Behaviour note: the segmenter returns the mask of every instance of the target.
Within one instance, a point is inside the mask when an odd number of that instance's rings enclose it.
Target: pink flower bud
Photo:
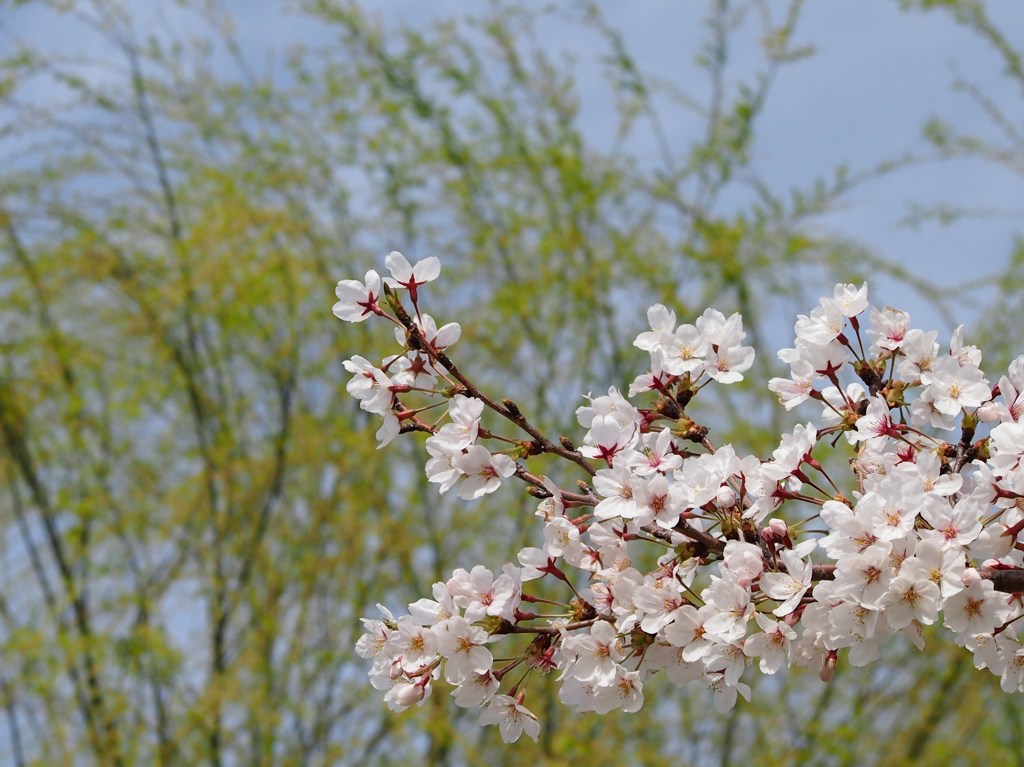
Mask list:
[[[389,668],[388,677],[393,681],[402,677],[404,673],[402,666],[401,658],[399,657],[392,662]]]
[[[983,579],[977,570],[973,568],[967,568],[963,574],[962,581],[965,586],[969,588]]]
[[[788,527],[785,521],[779,518],[773,518],[769,520],[768,526],[775,534],[780,539],[785,539],[788,535]]]
[[[832,650],[827,655],[819,672],[819,678],[824,682],[830,682],[834,676],[837,664],[837,651]]]
[[[424,685],[416,683],[399,683],[395,688],[394,700],[397,705],[405,707],[413,705],[424,699]]]

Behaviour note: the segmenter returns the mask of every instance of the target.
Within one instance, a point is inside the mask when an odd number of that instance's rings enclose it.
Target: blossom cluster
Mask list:
[[[442,675],[457,706],[482,709],[481,724],[497,724],[504,740],[538,736],[541,724],[525,704],[531,678],[555,672],[562,702],[580,712],[636,711],[644,704],[644,683],[659,672],[676,685],[703,684],[720,712],[751,696],[743,678],[753,666],[767,675],[792,665],[815,667],[826,682],[841,662],[858,668],[878,659],[882,640],[897,633],[923,648],[925,626],[939,624],[1010,692],[1024,691],[1024,647],[1014,625],[1024,614],[1024,542],[1024,355],[993,386],[981,370],[981,351],[964,343],[961,328],[942,346],[936,333],[913,328],[905,311],[869,307],[867,286],[841,285],[795,322],[795,343],[778,353],[791,375],[767,383],[786,410],[816,402],[819,418],[795,427],[766,460],[711,442],[708,430],[686,411],[705,386],[739,382],[754,363],[740,317],[708,309],[691,324],[678,325],[673,311],[659,304],[648,309],[649,329],[634,342],[651,360],[624,395],[614,387],[576,409],[582,439],[551,441],[512,402],[488,397],[452,360],[448,352],[461,333],[455,322],[441,326],[419,308],[419,288],[440,276],[440,263],[432,257],[412,265],[398,252],[387,256],[388,279],[375,273],[338,283],[335,315],[351,322],[375,316],[394,323],[399,350],[376,365],[359,356],[345,362],[349,392],[384,422],[376,435],[382,447],[404,431],[426,432],[426,480],[469,501],[494,492],[514,475],[537,497],[544,539],[495,572],[481,565],[456,571],[398,618],[382,606],[380,619],[367,619],[356,652],[373,662],[369,680],[395,711],[423,702]],[[556,455],[585,478],[572,492],[528,470],[531,455]],[[534,587],[539,582],[566,590],[563,602],[545,597]],[[642,545],[660,552],[653,567],[636,566]],[[515,431],[511,437],[483,426],[486,412]],[[826,453],[845,451],[850,461],[823,461]],[[490,648],[505,644],[500,662]]]

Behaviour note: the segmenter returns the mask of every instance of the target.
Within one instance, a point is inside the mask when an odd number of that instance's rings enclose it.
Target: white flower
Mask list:
[[[590,428],[584,437],[584,444],[578,449],[582,455],[592,458],[600,458],[611,464],[616,455],[631,447],[636,443],[638,436],[638,431],[635,424],[629,423],[622,425],[614,414],[596,415],[593,419]]]
[[[542,479],[544,488],[550,493],[550,497],[546,498],[539,503],[535,515],[540,517],[545,520],[550,520],[551,518],[564,515],[565,508],[561,490],[557,486],[549,477],[545,476]]]
[[[478,564],[469,572],[461,568],[455,570],[446,585],[453,597],[456,605],[464,610],[465,618],[472,623],[487,616],[498,616],[511,620],[520,602],[521,594],[521,577],[518,569],[506,564],[503,574],[495,579],[490,569]]]
[[[572,676],[563,678],[559,693],[559,700],[566,705],[574,707],[578,713],[595,712],[595,700],[600,688],[593,682],[583,682]]]
[[[896,578],[891,581],[888,591],[881,601],[890,627],[897,630],[907,627],[914,621],[926,625],[932,624],[937,617],[940,597],[939,587],[930,580],[919,578],[913,569],[904,573],[905,567]]]
[[[900,568],[899,575],[907,575],[918,580],[925,579],[929,580],[939,587],[942,597],[947,598],[964,589],[963,579],[965,572],[964,556],[962,550],[956,547],[945,547],[937,540],[921,540],[915,548],[914,555],[904,560]]]
[[[881,311],[872,308],[870,318],[872,327],[869,331],[869,336],[872,340],[872,344],[869,354],[876,357],[881,351],[891,351],[901,348],[907,332],[910,320],[909,314],[897,309],[887,307]]]
[[[489,450],[481,445],[472,445],[463,453],[454,458],[451,464],[465,475],[459,489],[459,496],[465,500],[472,500],[493,492],[499,488],[502,479],[512,476],[516,469],[516,464],[509,456],[502,454],[491,454]]]
[[[859,402],[867,397],[867,391],[861,382],[851,382],[842,391],[833,385],[822,390],[821,394],[826,404],[822,407],[821,426],[826,427],[835,426],[841,423],[848,414],[854,412]],[[844,435],[849,444],[855,444],[856,440],[855,432],[845,430]]]
[[[920,532],[923,540],[936,539],[945,547],[954,546],[966,546],[975,540],[981,532],[981,516],[987,511],[987,505],[980,502],[973,496],[963,496],[952,509],[945,500],[938,503],[923,505],[921,515],[934,529]]]
[[[682,588],[674,578],[670,577],[653,579],[649,578],[633,592],[633,604],[643,615],[640,625],[644,632],[651,634],[657,633],[674,619],[674,611],[684,603],[682,595]]]
[[[445,680],[452,684],[460,684],[472,677],[490,672],[493,659],[491,653],[483,646],[488,640],[488,634],[483,628],[473,625],[464,618],[456,616],[448,620],[445,624],[443,630],[438,631],[437,642],[439,653],[446,658],[445,671]]]
[[[568,662],[562,676],[570,675],[582,682],[590,682],[599,687],[611,685],[615,680],[619,661],[625,657],[615,629],[610,622],[599,620],[591,626],[589,634],[580,633],[567,637],[562,644],[562,651]]]
[[[394,618],[391,612],[378,603],[377,608],[385,615],[386,621],[365,618],[360,619],[368,631],[358,639],[355,647],[357,655],[366,659],[379,657],[384,652],[386,643],[392,632],[387,623],[394,625]]]
[[[684,460],[681,469],[675,473],[676,482],[681,485],[685,492],[685,505],[694,508],[698,508],[710,502],[716,498],[722,483],[726,478],[718,468],[714,466],[712,462],[713,456],[704,455]]]
[[[500,682],[489,669],[484,673],[471,675],[451,692],[457,706],[465,708],[473,708],[480,707],[493,696],[500,686]]]
[[[755,619],[762,631],[749,636],[744,642],[743,650],[746,655],[753,657],[760,657],[759,668],[764,674],[774,674],[788,661],[790,642],[796,640],[797,634],[793,629],[784,623],[775,621],[760,613],[755,613]]]
[[[617,466],[610,469],[599,470],[593,480],[594,489],[603,499],[595,508],[594,513],[596,518],[600,520],[606,520],[618,517],[629,520],[636,516],[638,508],[634,495],[633,476],[626,468]]]
[[[411,617],[422,625],[427,626],[435,626],[443,623],[458,613],[454,603],[453,598],[444,582],[437,582],[432,585],[433,600],[422,598],[409,605],[409,612]]]
[[[349,394],[360,401],[360,408],[368,412],[380,415],[384,415],[390,412],[394,395],[390,388],[392,384],[390,377],[363,357],[357,355],[350,359],[343,362],[343,366],[347,371],[355,374],[345,386]]]
[[[853,600],[866,607],[877,607],[881,599],[887,591],[892,577],[892,568],[889,562],[889,552],[880,546],[871,546],[862,553],[848,555],[838,560],[836,568],[836,595],[842,598]]]
[[[843,602],[834,606],[829,613],[831,625],[828,635],[828,644],[830,649],[849,648],[848,662],[855,667],[862,667],[878,659],[879,655],[879,640],[888,634],[888,626],[882,621],[878,621],[881,611],[859,604]]]
[[[944,497],[952,495],[960,490],[963,482],[963,476],[954,473],[941,474],[942,465],[937,453],[928,451],[916,453],[914,463],[906,462],[897,466],[897,473],[904,478],[911,491],[916,494],[923,493],[929,493]]]
[[[1002,616],[1005,609],[1005,600],[994,592],[994,588],[991,581],[978,578],[975,572],[971,583],[960,592],[944,600],[942,604],[945,626],[958,634],[970,635],[991,633],[1002,621]]]
[[[484,407],[482,400],[457,393],[449,402],[448,412],[451,422],[445,425],[435,434],[428,438],[427,444],[451,453],[456,453],[470,447],[477,439],[480,421]]]
[[[536,743],[540,732],[540,726],[534,714],[509,695],[497,695],[492,697],[487,707],[480,716],[479,723],[483,725],[497,724],[503,741],[509,743],[516,742],[524,731]]]
[[[754,362],[755,352],[754,347],[738,346],[722,346],[716,350],[712,348],[708,352],[704,370],[708,376],[719,383],[726,384],[736,383],[744,379],[742,373],[750,369]]]
[[[775,481],[781,481],[786,480],[798,470],[803,462],[810,454],[816,442],[817,433],[813,424],[809,423],[805,425],[797,425],[792,434],[784,434],[779,447],[773,451],[773,460],[762,464],[762,470],[765,476]]]
[[[686,506],[685,501],[685,490],[679,482],[670,483],[666,477],[659,474],[650,479],[635,478],[635,498],[638,511],[634,522],[639,525],[646,525],[655,520],[663,527],[670,529],[674,528]]]
[[[670,335],[674,332],[676,320],[676,314],[661,304],[654,304],[647,311],[647,316],[651,331],[642,333],[634,340],[634,345],[641,350],[651,352],[661,347],[665,341],[665,336]]]
[[[735,707],[737,697],[737,693],[750,702],[750,687],[743,683],[738,683],[734,686],[727,685],[723,674],[709,674],[704,677],[707,689],[714,694],[714,703],[716,710],[720,713],[725,714]]]
[[[778,350],[777,356],[783,362],[792,366],[801,361],[808,363],[817,372],[823,374],[830,369],[838,371],[850,358],[850,350],[836,339],[826,344],[811,344],[799,338],[795,342],[795,348]]]
[[[801,559],[799,552],[786,548],[778,554],[785,568],[785,572],[766,572],[760,577],[759,585],[762,592],[771,598],[783,602],[771,612],[775,615],[781,617],[793,612],[799,605],[801,599],[812,584],[812,564]]]
[[[855,285],[839,283],[834,286],[833,299],[841,312],[845,317],[850,318],[864,311],[868,305],[868,287],[866,281],[859,289]]]
[[[978,411],[979,418],[983,421],[1018,421],[1024,413],[1024,354],[1014,359],[1009,366],[1008,375],[1001,377],[998,384],[1000,400],[993,400],[981,406]]]
[[[812,365],[804,359],[798,359],[791,365],[791,378],[771,378],[768,383],[769,390],[776,394],[779,401],[788,411],[808,400],[813,390],[816,373]]]
[[[554,563],[554,557],[549,555],[542,549],[534,547],[525,547],[518,552],[517,558],[522,568],[521,578],[524,582],[540,578],[547,574]]]
[[[716,613],[715,609],[706,605],[698,609],[688,604],[680,607],[673,614],[673,622],[664,628],[663,635],[668,642],[675,646],[683,649],[683,659],[687,662],[693,662],[703,658],[711,650],[711,641],[705,638],[706,634],[705,625],[706,621]]]
[[[658,641],[648,648],[644,656],[644,663],[648,671],[664,671],[672,683],[680,688],[703,678],[704,665],[701,661],[689,662],[683,658],[683,649],[664,642]]]
[[[738,313],[734,313],[727,318],[720,311],[708,307],[696,321],[696,327],[709,343],[720,348],[738,345],[746,335],[742,327],[742,316]]]
[[[620,709],[628,713],[633,713],[641,708],[644,701],[642,689],[643,685],[639,673],[635,671],[630,672],[619,666],[616,670],[615,677],[610,685],[598,687],[595,691],[593,699],[593,709],[595,713],[604,714],[616,709]]]
[[[590,406],[582,406],[576,410],[577,420],[582,427],[589,429],[597,416],[612,415],[623,429],[631,423],[638,429],[642,421],[642,416],[618,391],[615,387],[609,387],[608,394],[595,398],[587,397],[590,401]]]
[[[963,330],[964,326],[961,323],[955,330],[951,338],[950,345],[950,356],[956,359],[961,366],[973,365],[974,366],[980,366],[982,358],[981,352],[976,346],[963,344]]]
[[[996,477],[1002,477],[1016,470],[1020,465],[1021,459],[1024,455],[1024,414],[1017,421],[1001,423],[992,430],[989,445],[991,456],[990,462],[993,473]]]
[[[927,333],[918,329],[911,329],[907,333],[902,346],[903,357],[897,367],[897,376],[901,379],[907,381],[918,381],[924,372],[931,370],[939,354],[939,349],[936,339],[938,334],[935,330]]]
[[[653,476],[658,473],[668,473],[677,469],[682,465],[682,457],[672,451],[674,447],[673,436],[670,429],[666,428],[659,431],[642,435],[640,444],[636,450],[630,452],[627,459],[627,467],[639,476],[646,477]]]
[[[825,549],[830,558],[838,560],[845,555],[862,552],[880,543],[873,531],[873,523],[869,514],[861,509],[859,503],[856,512],[841,502],[831,500],[824,503],[820,512],[821,517],[831,532],[819,541],[819,545]]]
[[[983,374],[975,365],[961,366],[955,358],[947,356],[936,361],[930,370],[922,373],[921,380],[926,387],[920,398],[932,404],[934,408],[942,414],[955,416],[965,408],[975,408],[991,399],[991,391]]]
[[[690,375],[695,378],[704,368],[704,359],[708,351],[708,342],[705,336],[693,325],[685,324],[676,329],[672,335],[665,335],[659,349],[662,368],[672,375],[679,376]]]
[[[384,415],[383,423],[375,434],[377,442],[377,450],[386,446],[396,438],[400,432],[401,426],[398,418],[393,412],[389,411]]]
[[[553,557],[561,557],[571,550],[577,553],[581,545],[579,529],[568,519],[564,517],[553,517],[545,523],[544,534],[545,542],[544,549],[547,554]]]
[[[856,423],[856,431],[852,435],[853,441],[866,441],[871,449],[881,450],[889,437],[897,436],[899,432],[898,424],[894,422],[890,414],[890,406],[881,396],[875,396],[870,399],[865,415],[859,418]]]
[[[880,485],[876,491],[866,493],[857,504],[857,515],[865,515],[870,521],[872,533],[878,541],[894,541],[902,538],[912,531],[921,505],[919,495],[916,505],[905,495],[902,484],[890,481]],[[938,505],[942,505],[943,501],[938,501]]]
[[[454,486],[463,475],[459,468],[455,466],[454,461],[461,453],[449,450],[434,443],[428,437],[425,448],[432,457],[426,462],[425,470],[428,481],[440,485],[439,492],[442,494]]]
[[[392,251],[385,259],[385,265],[392,274],[392,278],[385,278],[386,284],[393,288],[402,287],[409,290],[411,300],[416,304],[418,287],[436,279],[440,273],[440,261],[435,256],[418,261],[413,267],[404,255],[397,251]]]
[[[726,643],[715,643],[704,659],[705,669],[710,672],[721,672],[727,686],[734,686],[739,680],[750,661],[744,652],[743,642],[737,641]]]
[[[392,658],[401,658],[401,668],[408,673],[416,672],[436,659],[438,654],[438,645],[436,633],[430,628],[419,625],[411,616],[401,616],[397,622],[397,630],[389,635],[385,649]]]
[[[380,312],[377,302],[382,289],[381,278],[375,270],[369,270],[365,276],[365,284],[355,280],[343,280],[338,282],[336,289],[336,294],[339,300],[334,305],[332,310],[335,315],[344,321],[353,322],[361,322],[372,314]]]
[[[1024,648],[1016,643],[1006,642],[1010,649],[1003,649],[1001,654],[1005,660],[1005,665],[1000,677],[1000,688],[1007,693],[1014,693],[1024,691]]]
[[[443,350],[457,342],[461,336],[461,327],[458,323],[452,322],[438,328],[436,322],[431,315],[424,312],[413,318],[414,323],[429,344],[438,350]],[[406,341],[406,330],[401,327],[395,327],[395,336],[397,343],[404,345]]]
[[[846,319],[841,306],[834,299],[822,298],[819,306],[812,310],[810,316],[799,315],[795,324],[795,330],[797,339],[810,345],[823,346],[837,339],[845,327]]]
[[[746,633],[746,624],[754,612],[750,591],[740,583],[739,578],[727,570],[723,570],[723,577],[711,576],[711,584],[700,594],[706,606],[711,607],[714,611],[704,624],[706,631],[725,642],[741,640]]]

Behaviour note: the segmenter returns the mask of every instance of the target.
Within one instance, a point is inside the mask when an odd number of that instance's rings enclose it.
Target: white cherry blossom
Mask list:
[[[338,282],[336,289],[338,301],[333,307],[333,313],[340,319],[350,322],[361,322],[371,315],[380,311],[377,302],[382,290],[382,280],[376,271],[368,270],[362,283],[356,280],[343,280]]]
[[[535,715],[513,697],[506,695],[495,695],[489,701],[479,719],[479,723],[483,725],[498,724],[500,735],[505,743],[514,743],[524,733],[536,742],[540,733],[540,725]]]
[[[440,274],[436,258],[409,264],[397,251],[385,259],[392,276],[383,283],[377,273],[339,283],[335,314],[351,322],[386,313],[377,302],[384,283],[410,292],[415,312],[395,312],[397,352],[376,363],[356,355],[345,361],[347,392],[381,420],[377,438],[383,445],[405,431],[426,431],[426,479],[471,501],[491,493],[514,474],[538,496],[544,535],[518,553],[519,567],[457,569],[398,618],[382,607],[383,619],[365,619],[355,652],[370,662],[369,681],[393,711],[421,705],[443,674],[459,707],[482,709],[481,724],[497,724],[505,741],[538,736],[541,724],[523,704],[530,674],[558,673],[561,700],[581,712],[635,711],[643,705],[645,676],[658,670],[679,686],[701,681],[722,713],[750,694],[745,674],[775,674],[788,665],[812,666],[828,681],[840,664],[858,669],[880,658],[886,638],[897,631],[921,648],[924,625],[939,625],[1009,692],[1024,692],[1024,650],[1016,632],[1024,609],[1008,592],[1022,577],[1024,553],[1024,356],[1016,358],[993,390],[981,369],[981,352],[955,330],[947,355],[940,350],[937,333],[911,327],[909,315],[896,309],[870,309],[869,348],[861,347],[868,287],[840,284],[796,323],[793,347],[778,352],[791,375],[768,384],[788,411],[813,397],[822,407],[819,418],[783,435],[769,461],[712,443],[689,402],[706,385],[739,381],[752,359],[740,316],[709,309],[691,323],[676,324],[676,311],[659,303],[648,310],[649,329],[634,341],[652,360],[625,397],[614,386],[575,411],[583,433],[552,442],[511,407],[467,395],[473,386],[436,391],[438,378],[467,381],[440,352],[459,339],[459,324],[438,325],[416,302],[416,290]],[[554,473],[566,491],[531,466],[539,452],[584,475]],[[842,439],[855,447],[850,469],[824,455]],[[505,419],[500,436],[479,427],[489,406]],[[505,635],[536,634],[520,651]],[[447,404],[447,414],[423,415],[436,404]],[[546,575],[544,592],[528,591]],[[519,665],[529,674],[506,674]]]

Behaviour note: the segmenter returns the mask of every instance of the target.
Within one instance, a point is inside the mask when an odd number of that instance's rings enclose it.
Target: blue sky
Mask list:
[[[950,88],[955,75],[976,83],[1020,125],[1024,127],[1024,94],[1001,75],[1001,65],[991,48],[942,13],[903,13],[895,0],[830,0],[807,4],[797,27],[796,43],[815,46],[812,58],[782,70],[758,128],[753,167],[778,190],[808,184],[843,163],[855,172],[921,147],[921,126],[931,115],[946,118],[963,132],[993,136],[992,123],[967,96]],[[889,262],[901,263],[943,285],[952,286],[1005,266],[1015,233],[1024,225],[1024,178],[988,162],[958,160],[926,163],[884,177],[853,192],[843,208],[813,224],[820,233],[838,233],[864,243]],[[641,68],[702,100],[707,94],[706,80],[693,63],[704,35],[705,3],[663,0],[607,1],[600,3],[611,25],[621,32]],[[244,54],[258,71],[279,69],[287,47],[296,43],[330,44],[330,33],[289,10],[291,4],[272,0],[228,0]],[[580,35],[575,27],[551,17],[539,27],[541,42],[551,50],[571,52],[588,137],[598,148],[610,146],[616,120],[598,58],[604,51],[595,35]],[[55,24],[50,13],[32,6],[7,13],[0,20],[8,34],[48,46],[63,53],[90,52],[94,42],[73,24]],[[363,6],[389,26],[405,23],[416,27],[481,8],[485,4],[453,0],[364,0]],[[899,225],[912,204],[1015,210],[1015,214],[961,222],[948,228],[931,223],[917,228]],[[166,28],[188,29],[188,20],[170,4],[127,0],[144,33]],[[875,285],[874,302],[895,304],[911,310],[917,325],[950,330],[920,299],[883,282]],[[1004,0],[988,3],[990,13],[1011,40],[1024,40],[1024,4]],[[735,77],[749,76],[761,60],[755,34],[737,37],[733,50]],[[683,147],[698,125],[691,114],[667,106],[662,114],[669,139]],[[652,143],[635,142],[629,149],[648,162],[658,162]],[[49,94],[40,91],[35,97],[44,102]]]
[[[950,88],[956,74],[979,85],[1024,128],[1024,94],[1001,75],[1001,65],[993,50],[945,14],[904,13],[893,0],[832,0],[807,4],[797,27],[796,44],[814,45],[814,56],[781,71],[758,131],[754,166],[779,189],[807,185],[842,163],[858,171],[921,147],[922,124],[931,116],[940,116],[954,123],[962,132],[993,136],[992,123],[967,96]],[[816,224],[824,231],[839,232],[866,244],[887,260],[901,263],[949,287],[1006,265],[1013,239],[1024,223],[1024,179],[996,166],[975,160],[928,163],[887,176],[856,191],[842,209]],[[611,24],[621,32],[641,68],[694,94],[699,99],[707,94],[706,80],[693,63],[705,32],[702,21],[707,4],[645,0],[600,3]],[[573,29],[550,24],[540,30],[552,49],[570,49],[577,58],[576,72],[584,110],[584,123],[598,146],[610,144],[615,119],[597,59],[601,52],[593,38],[571,35]],[[923,205],[953,204],[976,208],[1016,209],[1016,216],[962,222],[954,226],[900,227],[912,203]],[[468,4],[455,2],[414,3],[401,0],[380,0],[367,4],[387,23],[421,24],[431,18],[456,14]],[[896,304],[911,310],[917,324],[950,330],[925,303],[888,283],[877,287],[874,302]],[[988,4],[990,13],[1011,40],[1024,40],[1024,5],[1006,1]],[[761,61],[755,36],[748,35],[736,41],[734,71],[738,77],[749,76]],[[691,115],[667,109],[666,132],[674,139],[696,129]],[[656,151],[649,145],[648,158],[656,163]],[[643,146],[631,148],[643,156]]]

